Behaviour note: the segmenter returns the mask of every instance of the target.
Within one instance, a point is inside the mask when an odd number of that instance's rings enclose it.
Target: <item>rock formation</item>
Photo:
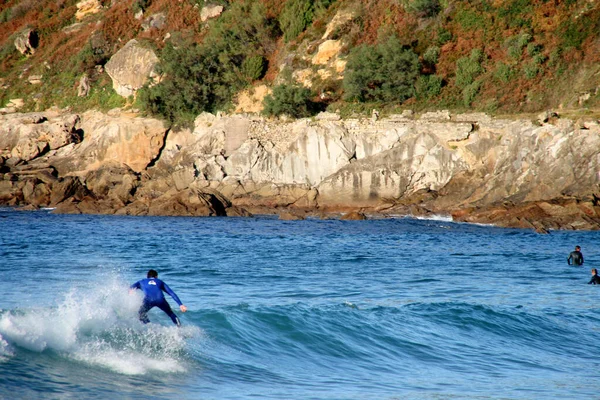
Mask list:
[[[112,56],[105,66],[106,71],[113,81],[113,87],[118,94],[123,97],[128,97],[134,95],[136,91],[143,87],[149,78],[156,79],[154,69],[159,60],[153,51],[143,47],[135,39],[131,39],[125,46]]]
[[[257,213],[285,213],[282,218],[305,215],[346,214],[355,218],[370,214],[389,215],[451,215],[455,220],[528,228],[541,232],[551,229],[596,229],[600,226],[599,183],[600,159],[600,125],[595,121],[571,121],[554,115],[534,121],[493,119],[483,114],[451,115],[447,112],[428,113],[418,118],[409,113],[377,119],[341,119],[335,114],[322,114],[315,118],[287,122],[239,115],[215,115],[204,113],[197,117],[193,130],[170,131],[159,121],[115,111],[107,114],[92,111],[79,115],[53,113],[15,114],[0,116],[0,203],[10,205],[55,206],[57,212],[115,213],[133,215],[249,215],[247,210]]]
[[[30,55],[34,54],[35,50],[38,46],[39,42],[39,38],[37,33],[35,30],[28,28],[18,34],[15,40],[14,44],[16,48],[21,54],[26,55]]]

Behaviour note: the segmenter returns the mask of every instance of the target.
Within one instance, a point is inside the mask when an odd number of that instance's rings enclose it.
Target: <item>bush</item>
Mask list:
[[[478,12],[466,9],[460,9],[457,13],[455,18],[460,25],[463,30],[467,31],[471,31],[479,29],[484,29],[486,26],[486,21],[483,15],[479,9]]]
[[[295,38],[307,28],[312,22],[317,13],[328,8],[335,0],[288,0],[285,4],[279,18],[280,27],[284,35],[284,40],[287,42]]]
[[[464,88],[462,92],[463,96],[463,103],[465,107],[470,107],[471,103],[472,103],[479,92],[482,82],[479,80],[477,80],[468,85]]]
[[[437,34],[436,43],[440,46],[452,40],[452,33],[443,27],[438,29]]]
[[[439,58],[440,52],[440,48],[436,46],[431,46],[426,49],[426,50],[423,55],[423,61],[430,65],[434,65],[437,64]]]
[[[525,27],[531,27],[531,16],[534,15],[532,3],[528,0],[513,0],[503,2],[502,6],[498,8],[498,16],[506,21],[507,25],[512,28]]]
[[[532,57],[537,55],[542,51],[543,47],[541,44],[537,44],[532,42],[533,43],[528,43],[527,48],[527,54]]]
[[[473,83],[478,76],[483,73],[483,69],[481,65],[483,54],[480,49],[473,49],[469,57],[463,57],[457,60],[456,75],[456,85],[460,88],[465,88]]]
[[[512,79],[513,73],[513,72],[509,65],[508,65],[504,63],[499,63],[496,68],[496,69],[494,73],[494,77],[498,80],[503,83],[507,83]]]
[[[311,100],[311,93],[309,89],[295,85],[282,84],[275,87],[272,94],[266,96],[263,103],[264,107],[263,114],[270,116],[278,116],[284,114],[296,118],[306,117],[312,114],[313,104]]]
[[[524,65],[523,70],[524,74],[527,79],[534,79],[543,69],[540,65],[534,61]]]
[[[192,123],[196,115],[203,111],[213,112],[228,107],[233,96],[246,86],[250,80],[261,78],[266,68],[264,55],[274,47],[276,29],[270,20],[266,18],[264,6],[260,3],[249,0],[243,0],[235,3],[214,23],[206,36],[203,44],[185,43],[178,43],[176,47],[169,43],[163,50],[159,67],[164,77],[158,85],[140,90],[139,102],[145,111],[158,115],[175,124],[188,125]]]
[[[188,125],[193,121],[196,115],[203,111],[212,111],[219,105],[227,100],[227,87],[224,83],[222,65],[219,61],[217,53],[211,53],[209,49],[195,45],[191,45],[175,48],[169,44],[162,53],[162,61],[159,67],[165,77],[157,86],[147,87],[139,91],[138,99],[142,109],[152,114],[158,115],[175,124]]]
[[[252,56],[245,58],[242,64],[242,71],[249,82],[254,81],[262,78],[266,72],[267,62],[264,57],[259,55],[260,56]]]
[[[427,18],[436,16],[441,10],[440,0],[411,0],[408,4],[407,8],[409,12],[417,14],[420,17]]]
[[[521,58],[523,49],[526,46],[528,46],[528,52],[529,49],[528,43],[533,39],[531,35],[527,33],[521,33],[521,34],[513,36],[507,39],[505,44],[507,48],[508,55],[513,59],[518,60]]]
[[[362,45],[353,49],[348,57],[347,70],[344,77],[343,85],[345,92],[345,99],[350,100],[357,100],[361,102],[373,101],[396,102],[401,102],[413,96],[415,82],[419,74],[419,64],[418,57],[411,49],[407,49],[402,46],[397,37],[392,36],[384,43],[373,46]]]
[[[422,75],[417,79],[416,86],[416,94],[418,98],[423,99],[429,99],[434,97],[440,94],[442,88],[443,82],[443,77],[436,75]]]

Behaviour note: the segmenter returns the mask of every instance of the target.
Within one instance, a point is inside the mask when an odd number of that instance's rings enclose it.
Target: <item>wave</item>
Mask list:
[[[129,375],[145,374],[152,371],[171,372],[181,372],[185,370],[186,342],[188,338],[200,336],[201,332],[199,328],[192,326],[177,327],[154,324],[143,325],[137,319],[137,311],[141,303],[140,294],[129,295],[127,286],[115,280],[108,283],[104,282],[101,288],[86,290],[71,290],[56,307],[7,311],[0,313],[0,360],[12,358],[18,351],[47,352],[85,364],[107,368],[116,372]]]

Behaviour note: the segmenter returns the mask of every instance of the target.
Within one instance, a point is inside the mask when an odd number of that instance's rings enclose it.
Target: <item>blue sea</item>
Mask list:
[[[120,216],[56,215],[46,211],[26,212],[0,208],[0,399],[599,399],[600,286],[588,285],[591,267],[600,267],[600,232],[554,231],[545,236],[526,230],[454,223],[443,218],[428,220],[395,218],[361,221],[318,220],[282,221],[270,216],[243,218],[135,217]],[[142,296],[127,291],[130,284],[144,277],[152,267],[190,309],[185,313],[177,312],[184,325],[179,329],[158,309],[150,311],[151,324],[143,325],[136,319]],[[585,267],[568,266],[565,259],[575,245],[581,245],[586,260]]]

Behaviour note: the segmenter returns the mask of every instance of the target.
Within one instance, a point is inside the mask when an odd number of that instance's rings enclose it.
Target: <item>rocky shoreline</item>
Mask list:
[[[161,121],[120,110],[76,114],[55,110],[36,113],[0,115],[0,205],[29,209],[52,207],[56,213],[77,213],[134,215],[243,216],[254,214],[277,214],[286,219],[300,219],[306,216],[360,218],[371,216],[411,215],[416,216],[451,215],[454,220],[533,229],[541,233],[553,229],[599,229],[600,124],[596,121],[563,119],[554,113],[545,113],[534,119],[496,119],[483,114],[453,114],[443,111],[416,116],[409,112],[384,118],[342,119],[335,113],[320,113],[316,118],[291,121],[266,119],[250,115],[199,115],[192,130],[171,131]]]

